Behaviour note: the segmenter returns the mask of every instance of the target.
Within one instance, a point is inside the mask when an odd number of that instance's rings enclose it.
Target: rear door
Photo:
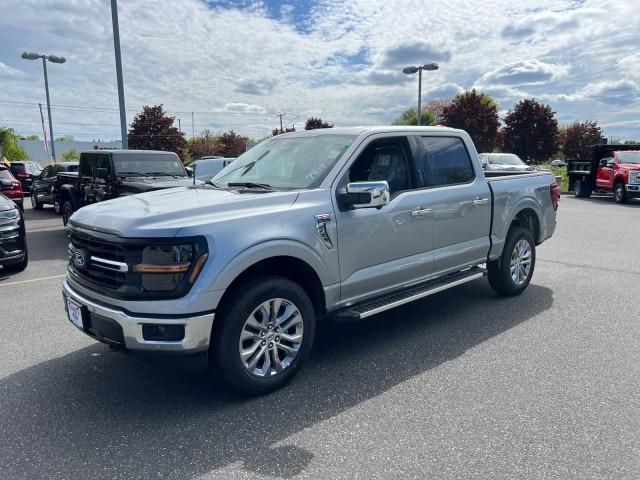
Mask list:
[[[433,270],[436,275],[459,270],[467,266],[484,263],[490,247],[491,200],[489,187],[477,161],[472,163],[471,154],[462,138],[454,136],[432,135],[419,136],[421,144],[421,155],[418,163],[420,176],[425,187],[431,191],[433,202],[431,206],[434,217]]]
[[[337,187],[338,191],[345,188],[348,182],[383,180],[388,181],[391,192],[391,199],[389,204],[380,208],[362,208],[343,211],[336,209],[341,281],[341,297],[343,302],[352,302],[390,290],[429,276],[431,272],[433,237],[433,216],[428,212],[429,195],[418,187],[412,151],[407,137],[400,135],[377,135],[359,148],[356,157],[342,177]]]

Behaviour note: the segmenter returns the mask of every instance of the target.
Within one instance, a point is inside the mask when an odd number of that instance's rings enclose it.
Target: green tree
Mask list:
[[[456,95],[450,104],[444,107],[441,120],[439,120],[442,125],[465,130],[470,136],[479,152],[490,152],[494,150],[499,126],[498,105],[489,95],[473,89]]]
[[[28,160],[28,153],[21,146],[16,143],[14,131],[10,128],[0,127],[0,158],[4,157],[10,161],[17,161]]]
[[[71,149],[66,151],[61,155],[61,160],[64,162],[75,162],[79,161],[80,157],[80,155],[75,149]]]
[[[311,117],[307,119],[305,126],[305,130],[309,130],[327,128],[333,128],[333,124],[330,124],[324,121],[320,118]]]
[[[285,127],[283,132],[278,128],[276,128],[272,130],[272,135],[270,136],[276,136],[283,133],[295,132],[296,130],[294,126],[290,127]]]
[[[550,106],[539,103],[532,99],[524,99],[515,105],[513,110],[509,111],[505,119],[505,125],[503,130],[505,150],[519,155],[522,159],[537,162],[546,161],[557,151],[558,139],[558,123],[555,117],[555,113]]]
[[[39,136],[34,134],[32,134],[24,137],[24,140],[36,140],[36,141],[40,140]]]
[[[63,136],[57,137],[56,136],[55,141],[60,141],[71,142],[75,141],[74,136],[72,135],[65,135]]]
[[[216,155],[218,150],[218,137],[212,135],[209,129],[206,129],[201,132],[201,135],[188,140],[187,145],[189,156],[193,159],[197,159],[207,155]]]
[[[411,107],[401,113],[397,118],[393,120],[392,125],[417,125],[417,108]],[[435,114],[431,111],[427,110],[423,108],[421,115],[421,125],[426,126],[435,125]]]
[[[586,121],[584,122],[576,122],[559,130],[558,141],[559,139],[559,146],[566,159],[585,161],[591,160],[591,146],[606,142],[602,130],[597,124],[597,122]]]
[[[176,153],[182,159],[184,158],[187,142],[184,135],[174,124],[175,117],[170,117],[165,114],[162,104],[153,106],[144,106],[142,112],[138,113],[134,118],[128,133],[128,138],[129,148],[143,150],[153,150],[170,151]]]

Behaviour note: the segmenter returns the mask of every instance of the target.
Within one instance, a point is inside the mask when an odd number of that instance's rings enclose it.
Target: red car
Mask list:
[[[8,168],[4,166],[0,166],[0,193],[4,194],[8,198],[14,201],[19,208],[23,210],[23,200],[24,196],[20,181],[16,179]]]

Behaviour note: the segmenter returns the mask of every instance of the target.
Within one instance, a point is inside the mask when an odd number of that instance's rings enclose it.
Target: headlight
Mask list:
[[[178,289],[188,275],[190,284],[194,282],[203,266],[208,256],[206,252],[194,259],[194,249],[192,245],[178,245],[176,246],[153,246],[145,247],[142,252],[141,263],[134,265],[132,271],[141,274],[141,283],[144,290],[160,292],[173,291]]]
[[[5,225],[14,222],[20,218],[20,214],[18,209],[12,209],[10,210],[0,211],[0,225]]]

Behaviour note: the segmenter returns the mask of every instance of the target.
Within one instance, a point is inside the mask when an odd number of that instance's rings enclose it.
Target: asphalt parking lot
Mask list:
[[[201,372],[119,353],[80,334],[66,319],[59,289],[66,262],[66,236],[59,218],[50,210],[26,211],[31,264],[24,273],[0,277],[0,478],[124,478],[226,479],[245,478],[475,478],[640,479],[640,308],[637,303],[640,280],[640,200],[623,207],[604,197],[581,200],[562,196],[557,234],[538,249],[538,261],[532,284],[521,297],[505,299],[494,295],[485,280],[472,283],[352,325],[323,324],[311,360],[290,386],[265,398],[246,399],[228,393]]]

